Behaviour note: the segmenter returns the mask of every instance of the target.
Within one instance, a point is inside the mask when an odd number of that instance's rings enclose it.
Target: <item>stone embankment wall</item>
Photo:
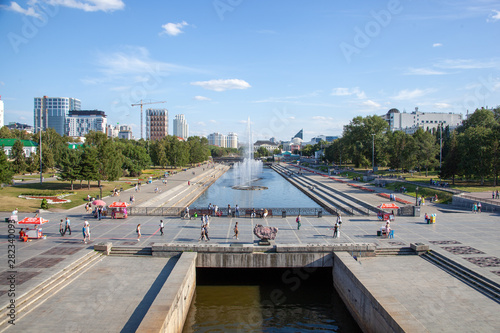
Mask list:
[[[140,325],[137,332],[158,332],[173,333],[182,332],[183,327],[193,298],[196,286],[196,262],[197,254],[194,252],[184,252],[180,257],[160,292],[159,292],[150,308]]]
[[[349,254],[344,252],[334,253],[333,279],[335,288],[348,308],[351,314],[357,322],[364,332],[378,332],[382,333],[393,332],[427,332],[426,328],[398,301],[392,296],[384,292],[387,281],[381,281],[368,272],[364,270],[363,266]]]

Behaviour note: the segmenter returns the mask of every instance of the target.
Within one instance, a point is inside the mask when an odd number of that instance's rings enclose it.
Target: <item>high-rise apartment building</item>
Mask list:
[[[238,137],[236,133],[231,132],[227,135],[226,140],[226,147],[229,148],[238,148]]]
[[[119,127],[118,138],[123,139],[132,140],[133,138],[131,127],[127,125],[122,125]]]
[[[1,95],[0,97],[0,128],[4,126],[5,125],[4,118],[4,103],[1,99]]]
[[[209,134],[207,138],[208,140],[209,145],[211,145],[221,147],[226,147],[226,136],[220,133],[216,132],[216,133]]]
[[[106,129],[107,121],[105,113],[103,111],[95,110],[84,110],[78,111],[74,110],[70,110],[66,119],[67,126],[66,130],[67,135],[73,137],[81,137],[86,135],[91,131],[101,132],[105,133]]]
[[[52,128],[63,137],[66,133],[66,118],[70,110],[81,110],[81,104],[80,100],[74,98],[60,97],[49,97],[45,96],[41,98],[38,97],[34,98],[34,122],[35,132],[38,132],[39,128],[45,130],[48,128]]]
[[[175,116],[175,118],[173,122],[173,135],[181,138],[186,139],[189,137],[189,127],[185,118],[183,114],[180,114]]]
[[[168,109],[146,109],[146,139],[151,140],[159,140],[168,135]]]

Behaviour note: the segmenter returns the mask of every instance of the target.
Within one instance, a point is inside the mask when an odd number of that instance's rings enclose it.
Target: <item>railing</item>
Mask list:
[[[255,208],[255,209],[257,216],[261,215],[264,209],[268,209],[268,217],[282,217],[284,212],[285,216],[294,216],[298,215],[307,216],[318,216],[336,214],[336,212],[323,208],[291,208],[269,207],[262,208]],[[128,215],[133,216],[175,216],[180,217],[184,215],[185,208],[181,207],[127,207]],[[192,217],[196,212],[198,215],[203,214],[208,214],[209,212],[208,208],[190,207],[189,209],[189,213]],[[250,213],[254,208],[243,208],[239,207],[239,217],[250,217]],[[228,207],[218,209],[220,216],[227,217],[228,215]],[[237,217],[237,215],[234,208],[231,208],[231,217]],[[215,215],[213,211],[209,214]]]

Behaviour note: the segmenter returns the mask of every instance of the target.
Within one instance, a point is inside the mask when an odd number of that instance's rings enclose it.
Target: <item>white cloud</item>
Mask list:
[[[401,90],[397,95],[392,97],[393,99],[398,100],[412,100],[423,96],[434,91],[433,89],[423,89],[425,90],[418,89],[410,90],[404,89],[406,90]]]
[[[111,12],[117,10],[122,10],[125,6],[122,0],[48,0],[47,2],[52,5],[55,5],[83,10],[87,12],[93,12],[98,11]]]
[[[206,97],[202,96],[198,96],[200,95],[196,96],[195,95],[194,100],[201,101],[211,101],[211,98]]]
[[[436,47],[440,47],[444,44],[440,43],[435,43],[431,46]]]
[[[366,100],[361,103],[361,105],[376,109],[381,108],[381,105],[378,103],[372,100]]]
[[[195,123],[199,126],[204,126],[202,127],[206,126],[206,123],[202,121],[199,121]]]
[[[209,120],[210,123],[217,123],[217,121],[212,119],[213,120]]]
[[[366,93],[365,95],[364,91],[360,90],[359,87],[351,88],[353,89],[340,87],[338,88],[333,88],[331,94],[329,95],[334,96],[345,96],[356,95],[359,99],[363,99],[366,98]]]
[[[427,68],[409,68],[405,75],[443,75],[448,74],[445,72]]]
[[[492,60],[484,61],[472,59],[447,59],[436,64],[435,63],[435,67],[441,68],[458,69],[480,69],[500,67],[500,64],[498,60]]]
[[[434,107],[440,109],[445,109],[452,108],[452,105],[451,105],[447,103],[434,103]]]
[[[218,80],[203,81],[191,82],[191,85],[196,85],[208,90],[218,91],[219,92],[227,90],[238,89],[246,89],[252,86],[244,80],[236,79],[216,79]]]
[[[11,2],[10,6],[5,6],[5,9],[9,10],[28,16],[36,17],[37,18],[41,16],[35,11],[34,6],[33,8],[34,3],[30,1],[28,4],[28,8],[26,9],[22,8],[17,2]]]
[[[184,32],[181,29],[186,26],[188,26],[188,23],[184,21],[180,23],[167,23],[161,26],[165,30],[160,33],[163,34],[167,34],[171,36],[175,36]]]
[[[495,22],[499,20],[500,20],[500,11],[496,10],[492,10],[493,13],[488,17],[487,22]]]

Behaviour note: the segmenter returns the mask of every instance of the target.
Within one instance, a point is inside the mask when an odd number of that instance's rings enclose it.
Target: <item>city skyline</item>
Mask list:
[[[321,0],[311,3],[296,1],[211,1],[194,6],[187,3],[151,1],[146,4],[135,1],[108,0],[98,1],[14,1],[0,7],[0,44],[4,66],[0,75],[0,94],[5,104],[4,122],[32,123],[33,119],[33,98],[43,96],[73,97],[81,101],[83,110],[99,109],[106,113],[109,124],[129,124],[136,137],[140,137],[140,109],[130,105],[141,101],[167,101],[164,106],[174,114],[184,114],[190,121],[190,135],[237,132],[242,138],[250,115],[255,139],[278,138],[285,141],[303,127],[305,142],[318,135],[340,135],[344,126],[356,116],[383,115],[392,108],[410,112],[417,107],[423,112],[451,112],[464,115],[482,107],[497,107],[500,103],[500,58],[495,56],[500,48],[496,42],[500,26],[500,1],[463,1],[452,3],[441,1],[387,1],[344,3]]]

